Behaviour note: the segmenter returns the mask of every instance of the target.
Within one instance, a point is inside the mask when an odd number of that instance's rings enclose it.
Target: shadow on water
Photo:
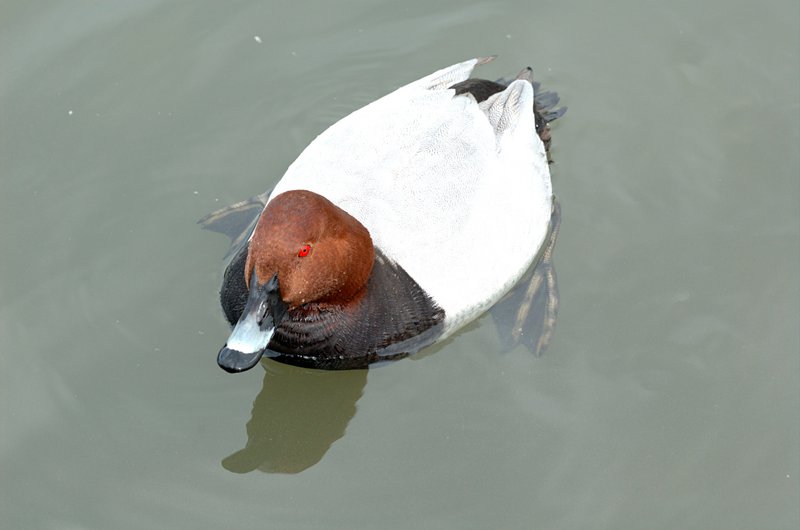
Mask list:
[[[245,447],[221,461],[224,468],[235,473],[247,473],[257,469],[269,473],[298,473],[318,463],[333,443],[344,435],[346,428],[356,411],[356,403],[361,396],[367,380],[367,370],[327,371],[306,369],[282,364],[265,359],[262,364],[266,370],[261,391],[254,401],[251,418],[246,427],[248,439]]]

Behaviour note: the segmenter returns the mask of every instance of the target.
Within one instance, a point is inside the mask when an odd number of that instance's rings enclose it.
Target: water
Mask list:
[[[0,9],[0,338],[0,527],[7,528],[603,528],[797,528],[800,523],[800,90],[800,12],[796,2],[642,2],[603,7],[591,2],[338,2],[126,2],[4,1]],[[203,214],[268,189],[305,145],[336,119],[396,87],[444,65],[492,52],[501,56],[481,74],[500,77],[530,63],[545,86],[559,91],[570,112],[554,129],[554,186],[564,212],[555,258],[561,297],[556,335],[545,356],[536,359],[522,348],[500,354],[502,342],[489,316],[421,356],[364,372],[320,373],[270,363],[234,378],[217,369],[214,358],[228,331],[216,301],[227,242],[194,225]]]

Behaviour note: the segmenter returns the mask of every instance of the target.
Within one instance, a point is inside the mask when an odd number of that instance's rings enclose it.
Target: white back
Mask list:
[[[546,234],[550,217],[552,194],[549,170],[544,148],[535,130],[532,87],[527,81],[516,80],[504,91],[479,104],[469,95],[454,96],[455,90],[446,88],[468,78],[479,58],[443,69],[408,85],[348,115],[317,137],[288,169],[271,196],[293,189],[306,189],[323,195],[359,220],[370,231],[374,244],[399,265],[446,311],[445,336],[485,311],[509,290],[531,264]]]

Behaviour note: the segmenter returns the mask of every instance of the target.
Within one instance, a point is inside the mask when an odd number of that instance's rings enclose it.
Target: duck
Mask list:
[[[224,273],[219,302],[232,331],[216,357],[220,368],[234,374],[253,368],[264,357],[302,367],[332,370],[365,368],[373,363],[404,358],[453,335],[505,297],[536,262],[548,237],[554,238],[553,221],[557,203],[553,194],[550,171],[550,122],[564,114],[566,107],[554,108],[560,99],[554,92],[540,92],[529,66],[513,79],[493,81],[471,77],[474,69],[495,57],[478,57],[443,68],[399,88],[339,120],[312,141],[286,171],[273,189],[250,201],[235,205],[229,210],[257,212],[252,221],[235,227],[240,233]]]

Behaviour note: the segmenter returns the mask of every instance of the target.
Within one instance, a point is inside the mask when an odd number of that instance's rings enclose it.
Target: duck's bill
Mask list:
[[[281,297],[276,275],[263,285],[259,286],[254,272],[250,284],[250,291],[246,305],[226,344],[220,351],[217,359],[219,366],[227,372],[234,373],[245,371],[255,366],[265,353],[276,328],[284,317],[286,313],[286,306]]]

